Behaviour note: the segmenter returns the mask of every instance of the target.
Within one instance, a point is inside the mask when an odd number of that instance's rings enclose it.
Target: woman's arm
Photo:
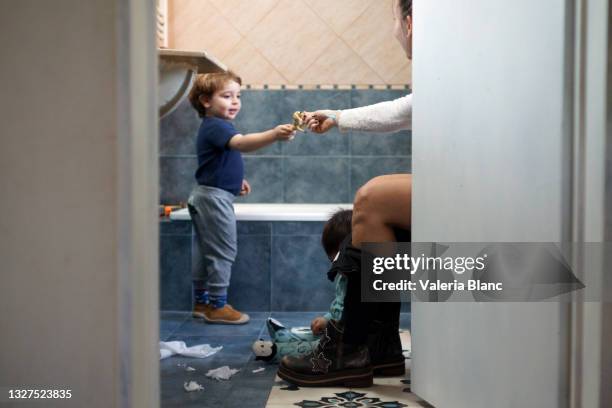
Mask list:
[[[387,101],[367,106],[340,111],[337,120],[340,132],[353,131],[392,132],[402,130],[411,129],[412,117],[412,94],[391,101]]]
[[[328,110],[321,110],[311,113],[305,112],[305,121],[310,130],[316,133],[324,133],[334,127],[338,126],[341,132],[352,131],[377,132],[392,132],[403,130],[411,129],[412,117],[412,94],[404,97],[363,107],[356,108],[338,111]]]

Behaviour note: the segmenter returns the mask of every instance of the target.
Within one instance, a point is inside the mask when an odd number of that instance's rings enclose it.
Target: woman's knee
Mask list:
[[[356,211],[365,210],[371,211],[376,209],[376,202],[379,201],[379,192],[382,190],[379,188],[385,181],[384,176],[379,176],[370,180],[365,184],[358,189],[355,196],[354,202],[354,206]]]

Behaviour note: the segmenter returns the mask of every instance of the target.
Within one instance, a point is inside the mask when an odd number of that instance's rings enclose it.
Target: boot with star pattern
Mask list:
[[[318,387],[325,386],[342,386],[351,388],[368,387],[373,384],[373,369],[371,364],[367,345],[360,345],[344,344],[342,340],[343,330],[341,323],[334,320],[330,320],[314,352],[302,357],[288,356],[282,358],[278,372],[279,377],[298,386],[314,386]]]

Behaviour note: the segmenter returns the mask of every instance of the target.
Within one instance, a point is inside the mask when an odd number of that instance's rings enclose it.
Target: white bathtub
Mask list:
[[[237,220],[242,221],[327,221],[332,214],[340,209],[352,209],[354,204],[276,204],[244,203],[236,203],[234,206]],[[187,209],[181,209],[171,213],[170,220],[190,220],[190,216]]]

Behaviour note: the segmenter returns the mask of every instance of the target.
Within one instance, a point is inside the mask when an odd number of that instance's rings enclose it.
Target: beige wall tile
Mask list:
[[[405,53],[393,35],[393,19],[392,0],[378,0],[376,4],[371,5],[341,36],[385,81],[389,81],[406,61]]]
[[[306,70],[337,36],[323,23],[302,0],[280,0],[278,4],[249,34],[249,40],[288,80],[294,83],[301,73]]]
[[[374,85],[389,84],[393,85],[409,83],[410,65],[392,33],[393,21],[392,0],[168,0],[169,34],[169,47],[178,49],[207,51],[240,73],[246,84],[320,85],[337,84]]]
[[[350,48],[340,39],[336,38],[333,42],[317,59],[309,68],[298,77],[297,82],[301,84],[356,84],[360,83],[367,84],[384,84],[384,81]]]
[[[310,6],[313,11],[334,30],[336,34],[341,34],[371,5],[378,2],[380,0],[335,0],[331,1],[327,0],[304,0],[305,3]]]
[[[288,83],[287,79],[280,74],[246,39],[243,39],[228,53],[223,62],[242,77],[243,84],[261,84],[280,85]]]
[[[412,66],[411,62],[407,61],[405,63],[395,75],[388,80],[388,84],[406,84],[410,85],[412,82]]]
[[[209,0],[223,15],[242,35],[245,35],[254,27],[277,5],[279,0]]]
[[[207,0],[170,0],[168,4],[170,36],[170,47],[183,50],[207,51],[218,58],[223,59],[226,55],[241,39],[241,35],[217,9]]]

